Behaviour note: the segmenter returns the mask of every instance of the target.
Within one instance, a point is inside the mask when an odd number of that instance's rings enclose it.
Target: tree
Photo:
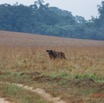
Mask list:
[[[56,7],[49,7],[49,4],[44,2],[43,0],[39,0],[35,2],[33,2],[35,3],[29,6],[25,6],[21,4],[17,3],[13,5],[7,4],[1,4],[0,7],[0,29],[3,30],[7,30],[21,32],[27,32],[32,33],[52,35],[56,36],[69,37],[76,38],[91,39],[95,39],[104,40],[104,2],[98,7],[99,15],[99,17],[97,18],[92,17],[92,19],[88,21],[83,18],[85,17],[77,16],[73,16],[71,12],[64,10],[62,10]]]

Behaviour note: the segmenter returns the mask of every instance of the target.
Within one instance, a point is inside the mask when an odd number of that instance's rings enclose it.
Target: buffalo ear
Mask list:
[[[50,51],[51,50],[47,50],[45,51],[49,53]]]
[[[51,54],[53,53],[53,50],[47,50],[45,51]]]

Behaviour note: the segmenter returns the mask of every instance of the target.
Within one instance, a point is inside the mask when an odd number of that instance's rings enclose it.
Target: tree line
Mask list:
[[[71,12],[64,10],[62,10],[56,7],[50,7],[48,3],[44,3],[44,1],[43,0],[39,0],[35,2],[34,3],[34,4],[27,6],[26,6],[22,4],[18,4],[18,2],[12,5],[8,4],[1,4],[0,7],[0,30],[6,30],[10,31],[23,32],[37,34],[48,35],[66,37],[76,38],[87,39],[100,40],[104,40],[104,0],[98,7],[99,17],[94,18],[93,16],[92,19],[88,21],[83,18],[85,17],[79,16],[73,16]]]

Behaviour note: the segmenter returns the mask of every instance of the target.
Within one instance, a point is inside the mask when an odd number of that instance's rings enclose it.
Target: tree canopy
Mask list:
[[[58,36],[75,38],[100,40],[104,40],[104,0],[98,7],[99,17],[97,18],[92,17],[92,19],[88,21],[83,18],[85,17],[79,16],[73,16],[71,12],[64,10],[62,10],[56,7],[51,7],[50,8],[49,3],[44,3],[44,1],[43,0],[39,0],[35,2],[33,2],[35,3],[29,6],[26,6],[22,4],[19,4],[17,3],[13,5],[7,4],[1,4],[0,7],[0,30],[4,30],[20,32],[24,32],[36,34],[51,35]]]

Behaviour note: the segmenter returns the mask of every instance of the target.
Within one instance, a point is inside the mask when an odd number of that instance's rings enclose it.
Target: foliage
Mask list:
[[[83,18],[85,17],[78,16],[74,16],[69,12],[65,10],[62,10],[56,7],[49,7],[49,3],[45,4],[43,0],[39,0],[35,2],[33,3],[35,4],[28,6],[27,6],[20,4],[17,3],[13,5],[7,4],[1,4],[0,7],[0,30],[4,30],[20,32],[24,32],[41,34],[45,35],[43,34],[58,36],[76,38],[89,39],[93,39],[104,40],[104,28],[103,30],[104,24],[104,2],[102,2],[102,5],[98,6],[99,16],[100,17],[96,18],[92,17],[92,19],[88,21]]]

